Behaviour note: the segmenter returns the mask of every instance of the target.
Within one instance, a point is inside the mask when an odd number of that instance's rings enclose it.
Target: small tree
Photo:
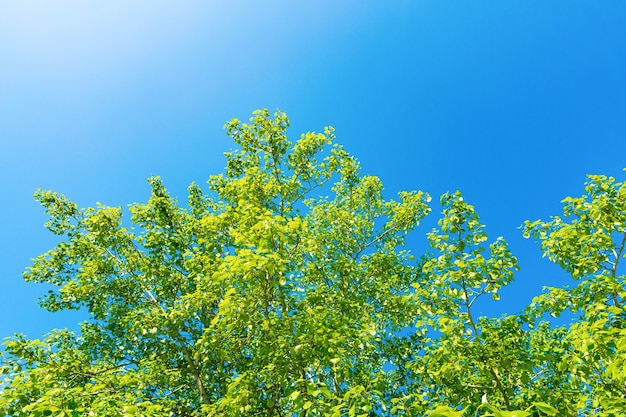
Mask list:
[[[124,220],[122,208],[101,206],[82,210],[61,194],[38,190],[36,197],[51,217],[46,227],[65,238],[52,250],[36,258],[24,278],[57,286],[41,303],[47,310],[82,309],[89,316],[77,333],[56,329],[43,340],[29,340],[19,334],[5,344],[2,369],[5,379],[0,401],[6,415],[189,416],[209,415],[238,416],[444,416],[477,415],[517,416],[592,413],[608,415],[623,406],[624,372],[624,281],[616,269],[624,250],[624,185],[603,177],[592,177],[588,197],[566,200],[566,214],[577,218],[570,225],[557,218],[547,223],[527,223],[525,233],[540,238],[545,252],[583,282],[574,289],[550,289],[522,314],[497,318],[477,317],[472,308],[478,297],[499,298],[498,291],[512,280],[518,264],[501,237],[489,243],[477,214],[458,192],[442,196],[443,215],[438,228],[428,234],[433,253],[414,258],[404,247],[404,238],[430,211],[428,193],[402,191],[394,201],[383,198],[380,179],[360,174],[359,162],[334,142],[333,128],[305,134],[293,145],[286,139],[288,120],[284,114],[257,110],[249,125],[233,119],[225,127],[240,149],[226,154],[226,173],[209,177],[207,193],[192,183],[185,208],[170,197],[159,178],[149,179],[152,190],[149,202],[130,207],[130,221]],[[564,306],[585,314],[572,328],[550,326],[540,319],[546,311],[558,315]]]

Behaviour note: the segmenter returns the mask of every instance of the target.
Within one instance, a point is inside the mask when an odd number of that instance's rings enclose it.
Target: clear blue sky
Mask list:
[[[360,159],[365,173],[381,176],[389,198],[400,190],[421,189],[437,197],[444,191],[460,189],[477,210],[491,238],[505,236],[523,268],[492,312],[520,310],[544,285],[569,283],[516,228],[525,220],[560,214],[562,197],[582,194],[585,173],[605,173],[624,181],[626,161],[626,1],[463,0],[307,1],[34,1],[0,2],[0,210],[3,232],[0,242],[0,338],[18,331],[35,338],[50,328],[72,324],[77,315],[47,313],[37,307],[37,298],[48,289],[22,281],[21,274],[31,258],[51,248],[57,240],[42,227],[46,217],[31,195],[38,186],[61,192],[85,208],[99,202],[117,206],[148,199],[148,176],[160,175],[171,192],[185,202],[187,185],[223,171],[223,152],[233,147],[221,126],[232,117],[247,119],[256,108],[282,109],[292,120],[291,136],[333,124],[339,142]],[[421,249],[431,223],[423,226],[409,243]],[[440,209],[436,204],[430,221],[436,220]]]

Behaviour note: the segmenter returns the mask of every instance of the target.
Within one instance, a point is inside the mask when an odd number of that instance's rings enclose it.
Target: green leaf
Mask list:
[[[460,417],[466,412],[467,408],[460,410],[456,410],[446,406],[437,406],[436,408],[427,412],[426,416],[431,417]]]
[[[553,416],[557,415],[557,409],[550,405],[544,402],[533,402],[533,406],[535,407],[543,413],[549,416]]]

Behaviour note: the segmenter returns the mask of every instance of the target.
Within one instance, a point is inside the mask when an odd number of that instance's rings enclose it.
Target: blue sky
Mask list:
[[[533,242],[522,238],[518,227],[523,221],[560,214],[562,197],[582,194],[585,173],[603,173],[624,181],[626,161],[626,3],[622,1],[422,1],[418,0],[356,1],[116,1],[98,2],[21,0],[0,3],[0,145],[1,217],[4,231],[0,246],[0,338],[21,331],[34,338],[53,327],[67,327],[78,319],[77,314],[47,313],[37,307],[37,300],[48,288],[22,282],[21,273],[33,257],[51,248],[57,240],[42,227],[46,217],[31,195],[39,187],[61,192],[84,207],[100,203],[117,206],[148,199],[147,177],[160,174],[171,193],[185,202],[187,185],[223,171],[223,153],[234,147],[221,126],[232,117],[247,119],[256,108],[282,109],[292,120],[291,137],[329,125],[335,126],[338,142],[360,159],[364,173],[380,176],[390,198],[401,190],[421,189],[437,197],[443,192],[459,189],[479,213],[491,239],[504,235],[522,266],[514,284],[503,292],[501,303],[487,312],[518,311],[545,285],[562,285],[570,281],[544,258]],[[431,221],[417,230],[409,244],[419,250],[440,209],[435,203]]]

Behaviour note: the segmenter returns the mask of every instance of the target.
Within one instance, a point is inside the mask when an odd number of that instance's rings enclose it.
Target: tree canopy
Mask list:
[[[24,274],[25,280],[53,284],[55,288],[40,303],[47,311],[82,309],[88,317],[77,332],[56,329],[40,340],[17,335],[5,342],[2,354],[0,406],[7,416],[337,416],[619,416],[626,408],[626,287],[618,264],[626,255],[626,185],[602,175],[589,175],[583,197],[563,199],[564,216],[524,223],[523,234],[538,241],[544,254],[572,275],[574,286],[544,289],[523,312],[495,317],[478,316],[473,309],[478,298],[499,299],[499,291],[513,280],[518,264],[503,238],[489,239],[477,213],[458,191],[441,195],[443,212],[436,228],[427,233],[431,250],[414,255],[404,246],[405,238],[430,212],[431,197],[423,191],[400,192],[394,200],[384,198],[380,178],[361,174],[359,162],[334,141],[333,128],[306,133],[292,144],[285,135],[289,122],[285,114],[256,111],[248,124],[232,119],[225,127],[239,149],[226,153],[225,173],[209,177],[207,189],[192,183],[185,206],[169,195],[160,178],[150,178],[151,195],[147,203],[136,203],[128,209],[100,205],[85,210],[57,192],[38,190],[35,196],[49,214],[48,230],[63,237],[57,246],[36,258]],[[568,310],[577,318],[572,323],[557,325],[549,319]]]

